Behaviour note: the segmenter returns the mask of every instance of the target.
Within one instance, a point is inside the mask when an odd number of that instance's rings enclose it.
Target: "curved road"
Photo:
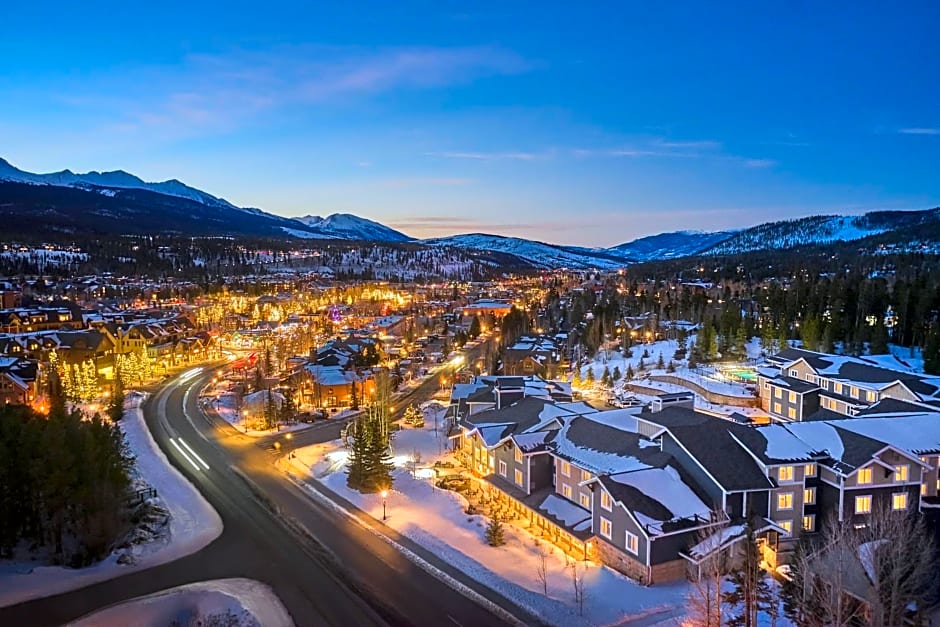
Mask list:
[[[225,529],[219,538],[199,552],[176,561],[71,592],[0,609],[0,625],[59,625],[102,607],[178,585],[214,578],[251,577],[272,586],[298,625],[503,625],[503,620],[413,563],[373,532],[312,499],[274,469],[272,453],[219,420],[204,414],[198,406],[198,392],[213,372],[209,370],[184,382],[175,380],[160,388],[144,406],[145,416],[154,438],[174,465],[190,479],[221,516]],[[437,566],[527,623],[539,622],[520,608],[431,556],[424,554]],[[209,467],[196,470],[170,442],[170,438],[182,438]],[[421,547],[408,547],[421,554]]]

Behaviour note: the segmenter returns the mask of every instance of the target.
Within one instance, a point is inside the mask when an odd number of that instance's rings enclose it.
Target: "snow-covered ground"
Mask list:
[[[280,432],[299,431],[310,427],[311,423],[298,422],[290,425],[282,425],[278,428],[266,430],[246,427],[257,423],[257,418],[246,417],[245,412],[236,410],[237,396],[233,393],[220,391],[216,394],[210,391],[210,396],[204,400],[206,409],[215,410],[219,416],[240,431],[252,437],[263,437]],[[342,417],[348,413],[344,411],[330,416],[333,418]]]
[[[584,570],[586,597],[583,616],[579,615],[574,598],[571,567],[560,550],[520,529],[506,524],[506,545],[493,548],[484,539],[486,520],[482,515],[466,515],[467,500],[457,493],[436,488],[433,484],[433,461],[449,459],[446,437],[441,428],[435,429],[434,415],[428,415],[423,429],[406,428],[394,436],[393,447],[397,467],[394,485],[386,500],[387,524],[477,580],[540,616],[547,622],[560,625],[637,624],[649,625],[674,624],[682,617],[687,585],[683,582],[644,588],[607,567],[578,561],[578,568]],[[376,519],[382,519],[383,505],[380,495],[363,495],[346,487],[345,452],[341,440],[298,449],[292,462],[294,470],[312,476]],[[546,554],[548,596],[544,595],[536,574],[541,552]],[[415,452],[420,461],[414,464]]]
[[[229,625],[233,627],[290,627],[294,624],[288,612],[271,588],[257,581],[239,578],[200,582],[168,589],[160,592],[131,600],[96,612],[71,623],[75,627],[122,627],[130,625]]]
[[[127,444],[136,458],[136,467],[140,477],[155,489],[170,515],[168,533],[150,543],[137,546],[131,551],[132,563],[117,563],[126,551],[118,550],[99,563],[85,568],[73,569],[57,566],[41,566],[20,562],[0,562],[0,607],[77,589],[95,583],[169,562],[199,551],[221,534],[223,526],[217,513],[186,478],[170,464],[153,439],[144,421],[140,405],[144,396],[138,393],[130,393],[128,397],[124,418],[121,422]]]

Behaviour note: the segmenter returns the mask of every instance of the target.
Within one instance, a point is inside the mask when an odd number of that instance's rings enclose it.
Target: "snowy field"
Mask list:
[[[439,459],[448,459],[446,437],[440,428],[435,432],[433,416],[428,415],[424,429],[407,428],[394,436],[393,447],[397,469],[394,474],[395,482],[386,502],[387,524],[482,583],[506,596],[550,623],[561,625],[674,625],[683,617],[687,585],[682,582],[644,588],[607,567],[579,562],[577,568],[584,571],[585,591],[584,615],[580,616],[574,598],[571,567],[561,551],[510,524],[505,525],[506,545],[491,548],[485,541],[484,532],[487,521],[483,516],[465,514],[467,502],[459,493],[434,488],[432,464]],[[299,449],[291,461],[295,470],[312,476],[379,521],[383,516],[382,498],[378,495],[363,495],[347,488],[345,468],[346,451],[339,441]],[[548,591],[547,597],[536,575],[541,551],[546,555]]]
[[[61,593],[169,562],[199,551],[221,534],[223,526],[218,514],[181,473],[171,466],[161,450],[157,446],[145,424],[140,406],[144,396],[132,392],[128,397],[124,418],[121,423],[127,444],[136,458],[136,466],[140,477],[155,489],[170,515],[168,533],[150,543],[132,547],[130,563],[117,563],[127,561],[126,551],[116,551],[104,560],[87,568],[73,569],[58,566],[39,566],[26,562],[0,562],[0,607]]]
[[[234,627],[290,627],[294,624],[288,612],[271,588],[257,581],[239,578],[200,582],[173,588],[135,599],[96,612],[71,623],[74,627],[122,627],[132,625],[224,625]],[[223,618],[232,622],[222,622]]]
[[[266,430],[251,428],[246,429],[246,420],[244,414],[239,412],[236,408],[237,399],[234,393],[220,391],[208,393],[212,396],[204,401],[205,410],[214,409],[220,417],[235,428],[251,437],[263,437],[282,432],[299,431],[310,427],[312,423],[299,422],[288,425],[282,425],[278,428]],[[261,405],[250,407],[259,414],[263,409]],[[343,412],[332,415],[333,418],[342,417],[348,412]],[[249,417],[248,421],[249,425],[257,421]],[[217,394],[218,401],[215,400]]]

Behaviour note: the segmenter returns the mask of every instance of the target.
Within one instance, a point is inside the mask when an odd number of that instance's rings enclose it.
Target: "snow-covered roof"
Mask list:
[[[586,521],[591,521],[592,516],[591,512],[551,492],[536,508],[549,514],[553,517],[564,523],[565,526],[574,527]]]

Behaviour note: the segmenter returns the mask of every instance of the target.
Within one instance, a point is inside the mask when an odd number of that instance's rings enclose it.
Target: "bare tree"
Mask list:
[[[571,569],[574,598],[580,616],[583,616],[586,595],[584,578],[585,572],[584,566],[579,567],[578,562],[566,557],[568,561],[568,565]]]
[[[543,588],[543,594],[547,597],[547,573],[547,560],[548,550],[536,539],[536,544],[538,555],[538,561],[536,565],[536,578]]]
[[[902,625],[909,608],[923,609],[925,601],[931,594],[934,588],[935,556],[936,547],[920,515],[916,513],[896,512],[886,508],[874,510],[871,515],[868,526],[857,533],[859,555],[872,583],[868,601],[873,625]]]
[[[727,524],[700,530],[696,536],[695,552],[702,556],[693,574],[693,580],[687,599],[688,618],[686,623],[692,627],[720,627],[722,623],[722,593],[721,584],[730,566],[730,546],[725,546],[730,539]]]

